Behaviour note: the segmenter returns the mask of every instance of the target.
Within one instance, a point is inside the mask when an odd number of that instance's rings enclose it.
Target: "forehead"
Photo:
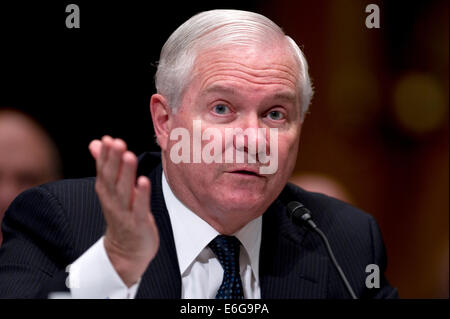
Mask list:
[[[252,46],[232,45],[220,46],[199,52],[194,63],[193,74],[194,80],[198,82],[197,85],[198,90],[202,92],[213,92],[212,88],[232,86],[241,89],[258,90],[291,91],[293,95],[297,92],[299,77],[299,65],[293,55],[293,50],[290,50],[286,44],[280,44],[278,45],[258,45]]]

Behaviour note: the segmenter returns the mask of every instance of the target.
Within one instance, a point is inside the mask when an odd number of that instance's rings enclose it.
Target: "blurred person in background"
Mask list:
[[[31,187],[61,178],[61,165],[59,155],[56,147],[50,137],[45,131],[36,121],[26,114],[14,109],[0,109],[0,223],[3,218],[3,216],[9,205],[16,196],[23,191]],[[0,245],[2,241],[2,234],[0,230]]]

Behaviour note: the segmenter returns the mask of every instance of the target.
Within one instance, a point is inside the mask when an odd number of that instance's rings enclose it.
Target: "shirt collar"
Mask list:
[[[202,251],[219,233],[214,228],[184,205],[173,193],[169,185],[163,171],[162,178],[162,186],[164,198],[169,215],[173,231],[180,272],[182,276],[184,273]],[[260,216],[250,222],[233,235],[239,239],[248,255],[253,274],[258,281],[259,279],[259,253],[261,241],[262,217]]]

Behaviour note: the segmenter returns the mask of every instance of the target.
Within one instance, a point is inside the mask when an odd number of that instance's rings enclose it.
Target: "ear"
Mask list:
[[[157,139],[159,145],[163,151],[167,149],[167,144],[169,139],[170,133],[170,122],[172,113],[169,105],[166,99],[162,95],[158,94],[154,94],[151,98],[150,105],[150,110],[152,118],[154,129]]]

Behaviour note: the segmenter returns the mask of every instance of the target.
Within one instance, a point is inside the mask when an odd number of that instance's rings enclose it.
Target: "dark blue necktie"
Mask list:
[[[239,256],[240,250],[240,243],[238,239],[233,236],[219,235],[209,243],[209,247],[212,249],[224,270],[223,280],[215,298],[218,299],[244,299],[242,284],[240,276]]]

